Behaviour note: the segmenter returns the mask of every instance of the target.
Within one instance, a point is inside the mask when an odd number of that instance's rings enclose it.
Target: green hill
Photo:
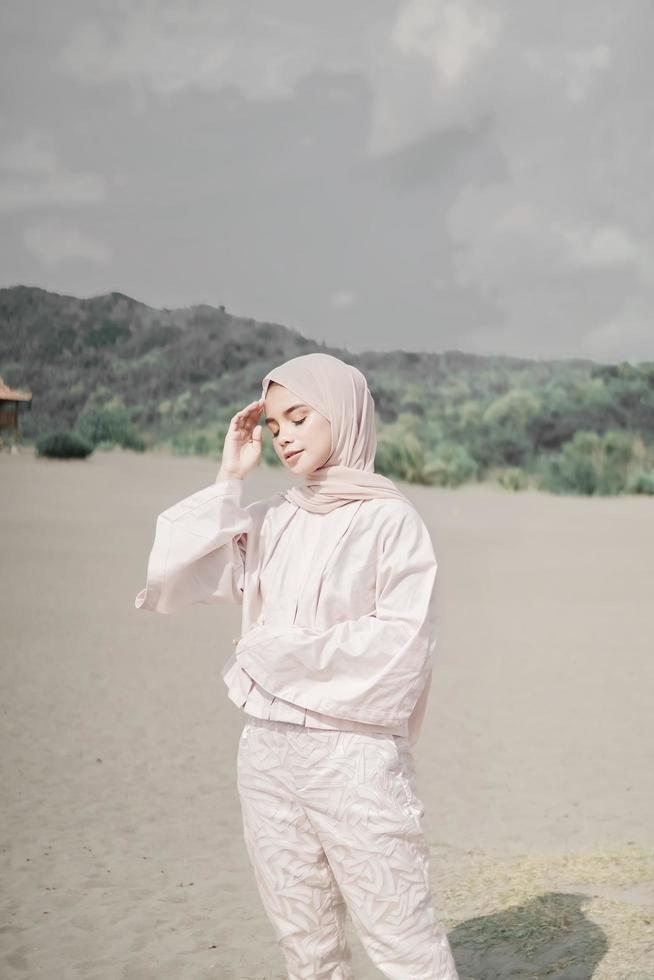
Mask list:
[[[78,429],[96,445],[118,443],[139,449],[167,445],[177,452],[211,453],[218,459],[229,418],[238,408],[259,396],[261,379],[270,367],[299,354],[321,349],[359,367],[368,379],[377,410],[379,444],[376,469],[413,482],[452,485],[475,479],[495,479],[515,489],[530,483],[547,489],[586,493],[647,492],[654,465],[654,363],[604,365],[581,359],[536,360],[450,351],[435,353],[403,351],[353,353],[313,341],[282,325],[234,316],[222,306],[156,310],[118,292],[83,300],[23,285],[0,290],[0,373],[8,385],[33,391],[32,410],[21,415],[22,440],[28,443],[55,430]],[[273,465],[279,463],[267,438],[264,442],[265,459]]]

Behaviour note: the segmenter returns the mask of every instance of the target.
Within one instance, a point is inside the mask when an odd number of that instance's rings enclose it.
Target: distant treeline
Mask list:
[[[314,349],[331,353],[359,367],[366,376],[376,404],[378,443],[376,470],[407,482],[446,486],[490,480],[512,489],[533,487],[555,492],[589,494],[654,493],[654,362],[604,365],[581,359],[547,361],[463,353],[366,352],[359,354],[317,343],[282,325],[233,316],[221,308],[199,306],[177,310],[155,310],[119,293],[83,300],[22,286],[0,290],[0,373],[8,385],[33,391],[33,409],[21,415],[23,442],[44,445],[45,437],[74,437],[90,449],[118,445],[139,451],[169,447],[173,453],[219,456],[230,417],[242,406],[260,395],[261,378],[272,366]],[[264,462],[280,465],[269,438],[264,437]]]

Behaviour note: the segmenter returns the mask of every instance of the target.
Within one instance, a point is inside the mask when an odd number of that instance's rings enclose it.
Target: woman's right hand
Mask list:
[[[234,415],[230,421],[224,444],[220,470],[217,479],[237,478],[242,479],[260,463],[262,445],[262,426],[257,424],[264,407],[264,398],[251,403]]]

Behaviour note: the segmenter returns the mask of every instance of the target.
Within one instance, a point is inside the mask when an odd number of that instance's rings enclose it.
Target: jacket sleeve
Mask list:
[[[166,614],[171,614],[197,603],[242,602],[247,536],[253,525],[252,517],[248,509],[242,505],[243,479],[233,478],[218,482],[200,490],[165,510],[157,518],[154,542],[149,556],[145,586],[135,598],[135,608]]]
[[[411,505],[385,517],[378,541],[375,612],[357,619],[341,621],[323,631],[296,626],[256,625],[242,637],[235,651],[239,666],[265,689],[275,696],[314,711],[340,718],[375,724],[391,725],[406,722],[430,676],[435,638],[435,589],[437,565],[430,536],[418,512]]]

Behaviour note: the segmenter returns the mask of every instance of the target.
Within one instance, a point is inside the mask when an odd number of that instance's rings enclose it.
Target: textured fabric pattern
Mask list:
[[[346,944],[344,925],[347,910],[372,962],[385,976],[397,980],[459,980],[447,937],[434,915],[429,882],[429,853],[422,829],[423,806],[416,793],[414,760],[407,739],[392,735],[320,730],[248,717],[240,737],[237,764],[237,782],[241,804],[245,842],[264,907],[285,959],[289,980],[353,980],[350,952]]]

